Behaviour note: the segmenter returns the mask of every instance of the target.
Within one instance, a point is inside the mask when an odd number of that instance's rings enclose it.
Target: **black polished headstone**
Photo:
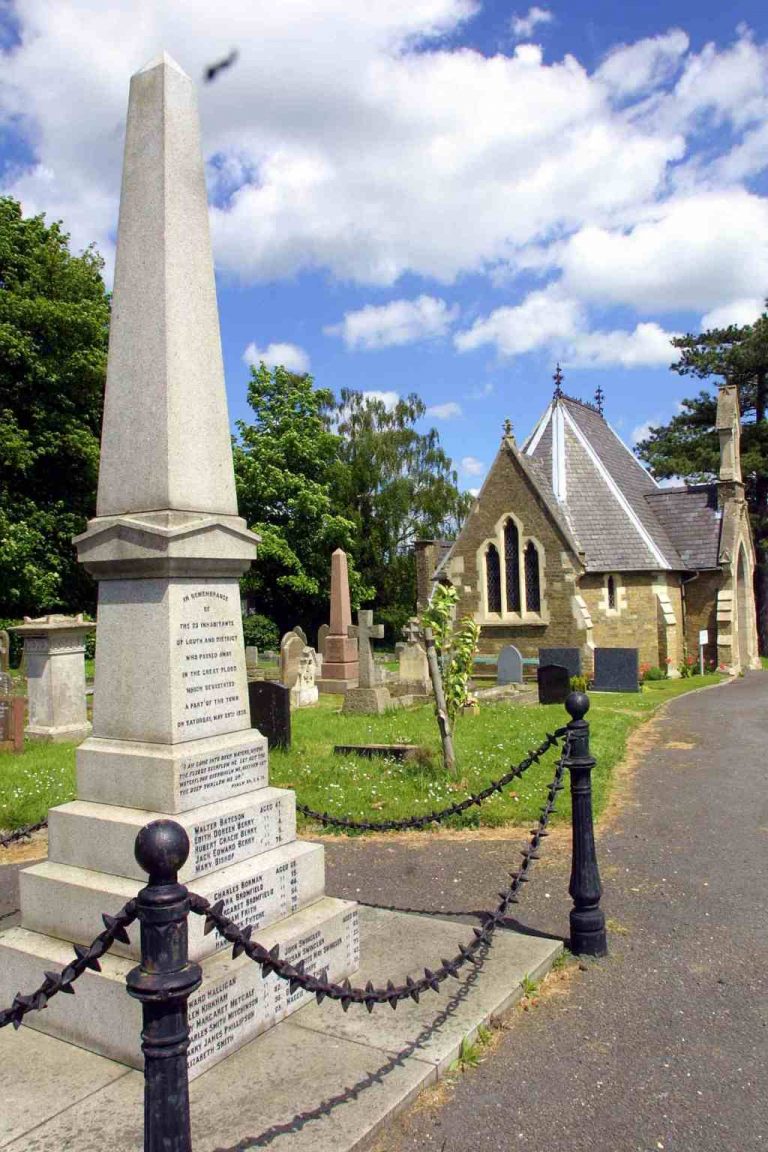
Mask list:
[[[290,689],[276,681],[251,681],[248,685],[251,726],[257,729],[267,737],[269,749],[278,748],[289,749],[291,744]]]
[[[582,672],[582,650],[577,647],[559,647],[555,648],[539,648],[539,666],[558,665],[567,669],[570,676],[580,676]]]
[[[559,665],[549,664],[537,668],[538,698],[540,704],[563,704],[570,692],[570,681],[571,677],[568,668]]]
[[[523,660],[522,655],[514,645],[507,645],[501,649],[498,656],[497,671],[497,685],[513,684],[523,683]]]
[[[594,654],[594,678],[593,687],[595,691],[636,692],[640,690],[639,675],[639,652],[637,648],[596,648]]]

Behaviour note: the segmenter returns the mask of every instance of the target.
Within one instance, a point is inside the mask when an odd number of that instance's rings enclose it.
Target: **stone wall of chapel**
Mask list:
[[[511,452],[501,450],[483,487],[481,500],[476,501],[464,525],[447,568],[447,575],[460,592],[458,615],[471,615],[481,624],[480,653],[491,655],[507,644],[515,644],[526,657],[536,657],[540,646],[585,646],[587,632],[574,604],[579,563],[553,522],[550,512],[535,492]],[[522,539],[533,538],[540,550],[542,607],[539,620],[520,622],[500,620],[496,622],[483,617],[480,583],[485,577],[477,556],[485,542],[495,537],[499,521],[511,513],[518,519]]]
[[[718,644],[718,592],[724,586],[723,573],[719,570],[701,572],[692,578],[685,579],[684,592],[686,610],[685,625],[685,642],[686,654],[697,657],[699,649],[698,640],[700,631],[708,630],[709,642],[704,651],[705,662],[719,663]]]
[[[580,582],[580,591],[589,609],[593,624],[592,636],[595,647],[638,647],[640,664],[646,663],[652,666],[662,666],[668,653],[676,666],[680,658],[678,638],[682,620],[679,580],[676,574],[651,572],[614,573],[616,596],[616,609],[609,609],[605,573],[585,573]],[[665,586],[666,596],[675,618],[675,624],[665,624],[657,590],[661,584]],[[665,642],[660,643],[660,631],[665,631]]]

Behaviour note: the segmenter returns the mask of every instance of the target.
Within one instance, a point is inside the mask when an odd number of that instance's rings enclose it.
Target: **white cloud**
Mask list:
[[[716,307],[735,299],[760,296],[768,284],[768,201],[741,189],[678,197],[647,212],[646,217],[625,231],[592,226],[582,229],[567,242],[562,253],[564,289],[583,300],[627,304],[642,310],[677,310]]]
[[[487,55],[461,44],[461,25],[478,10],[474,0],[404,0],[352,5],[339,0],[287,0],[268,6],[221,0],[214,6],[173,0],[104,4],[102,0],[26,0],[15,7],[20,40],[1,55],[0,122],[21,133],[32,160],[5,173],[4,190],[22,197],[26,210],[62,218],[77,249],[94,240],[110,262],[116,218],[128,76],[165,45],[195,79],[210,62],[238,45],[238,63],[199,92],[218,270],[250,283],[322,268],[341,279],[389,286],[408,274],[450,284],[465,274],[514,276],[524,267],[563,280],[564,308],[595,300],[650,310],[691,308],[700,313],[763,294],[768,282],[766,200],[739,185],[768,164],[768,49],[742,28],[731,45],[691,52],[682,29],[616,47],[592,73],[571,55],[546,63],[537,45],[519,43],[513,52]],[[360,335],[360,347],[384,346],[393,333],[407,343],[409,328],[393,322]],[[521,34],[546,25],[549,8],[534,6],[515,17]],[[526,344],[513,316],[494,315],[509,344]],[[416,338],[446,333],[436,317],[437,331],[418,329]],[[488,343],[476,325],[473,340]]]
[[[737,300],[730,303],[714,309],[702,316],[700,323],[700,330],[703,331],[714,328],[723,328],[733,325],[741,326],[752,325],[762,313],[765,307],[764,298],[756,298]]]
[[[670,343],[673,334],[666,331],[657,324],[647,322],[638,324],[633,331],[616,330],[583,332],[575,336],[564,358],[565,363],[573,367],[589,367],[596,368],[618,366],[625,368],[667,366],[677,357]]]
[[[480,489],[476,487],[471,487],[467,490],[472,497],[476,497],[479,495]]]
[[[394,409],[400,398],[398,392],[394,391],[369,390],[361,392],[364,398],[379,401],[389,410]]]
[[[524,16],[514,14],[510,22],[511,32],[519,39],[526,39],[530,37],[538,26],[550,24],[553,20],[552,12],[539,6],[532,6]]]
[[[689,38],[681,29],[673,29],[664,35],[640,40],[631,45],[621,45],[611,51],[596,72],[596,77],[608,87],[614,96],[624,97],[637,94],[657,87],[672,77],[689,47]]]
[[[449,420],[453,418],[459,418],[462,414],[462,408],[456,401],[450,401],[444,403],[427,407],[426,411],[426,415],[435,419],[442,420]]]
[[[374,350],[392,346],[399,346],[444,336],[460,312],[457,306],[449,306],[444,299],[423,295],[413,300],[400,299],[381,306],[368,305],[358,310],[345,313],[342,321],[325,329],[326,334],[340,336],[349,350]]]
[[[647,421],[633,428],[632,437],[632,444],[635,445],[649,437],[653,425],[658,426],[659,421]]]
[[[243,354],[243,360],[247,365],[258,366],[262,361],[269,367],[282,366],[289,371],[298,374],[303,374],[309,371],[310,363],[308,354],[299,346],[289,343],[270,343],[262,350],[253,342],[248,345]]]
[[[520,305],[496,309],[487,317],[476,321],[471,328],[456,334],[454,341],[458,351],[466,352],[488,344],[495,346],[501,355],[508,356],[528,352],[537,348],[563,342],[572,336],[581,320],[581,307],[576,301],[562,297],[556,291],[544,290],[530,293]]]
[[[486,468],[485,463],[472,456],[464,456],[460,462],[460,468],[463,473],[473,476],[478,476],[483,474]]]

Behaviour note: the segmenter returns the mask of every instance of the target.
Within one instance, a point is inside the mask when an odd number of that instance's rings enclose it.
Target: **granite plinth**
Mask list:
[[[77,786],[79,799],[118,806],[133,807],[139,797],[148,809],[168,814],[178,814],[200,805],[248,792],[266,786],[268,775],[267,739],[254,727],[233,733],[171,745],[89,738],[77,750]]]
[[[176,820],[186,829],[190,842],[189,856],[179,873],[179,880],[184,883],[295,839],[295,793],[282,789],[267,787],[245,795],[203,806],[177,815]],[[144,882],[147,877],[133,856],[137,833],[148,823],[163,816],[159,813],[76,800],[49,810],[49,857],[51,861],[115,875],[122,875]]]
[[[327,671],[329,665],[333,667],[337,665],[352,664],[358,665],[358,642],[353,638],[328,634],[325,641],[324,665],[323,670],[325,675],[330,675]]]
[[[311,995],[300,990],[291,995],[288,984],[272,974],[262,979],[261,969],[244,954],[233,960],[230,953],[221,953],[203,960],[203,984],[189,999],[190,1046],[189,1053],[189,1075],[191,1080],[312,999]],[[25,1019],[26,1025],[136,1068],[144,1067],[140,1046],[141,1005],[126,994],[125,979],[135,960],[110,954],[101,959],[101,972],[87,971],[78,982],[78,995],[54,997],[43,1012],[29,1014]],[[356,971],[359,965],[359,932],[357,907],[351,903],[326,897],[260,933],[260,942],[270,948],[279,943],[281,956],[294,964],[303,959],[309,972],[318,973],[326,969],[331,980],[338,981]],[[44,970],[60,970],[72,959],[72,946],[60,940],[19,928],[9,930],[0,940],[0,1003],[10,1002],[18,989],[37,986]]]
[[[214,903],[224,900],[227,913],[238,923],[251,925],[258,931],[323,897],[325,880],[324,853],[321,845],[295,841],[189,882],[189,889]],[[30,931],[70,941],[87,944],[93,939],[103,911],[112,915],[136,894],[137,886],[133,879],[46,861],[20,872],[20,900],[24,927]],[[193,915],[189,921],[189,956],[196,961],[228,947],[217,933],[203,934],[203,920]],[[139,927],[136,923],[128,929],[130,945],[116,943],[111,951],[117,954],[139,958]]]
[[[386,686],[376,686],[374,687],[359,687],[352,689],[346,693],[342,711],[346,713],[367,713],[380,714],[390,710],[394,705]],[[398,705],[403,706],[402,698]]]
[[[358,687],[359,681],[356,675],[354,678],[346,679],[330,679],[322,678],[316,681],[316,685],[320,694],[345,694],[350,690]]]

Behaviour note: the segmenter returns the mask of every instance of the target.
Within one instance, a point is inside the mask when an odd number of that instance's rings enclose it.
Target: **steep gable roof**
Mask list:
[[[692,570],[715,569],[719,567],[719,558],[722,515],[718,507],[717,484],[659,489],[655,492],[646,494],[646,501],[668,534],[674,541],[685,567]]]
[[[557,394],[524,447],[525,455],[536,461],[549,478],[549,484],[575,536],[583,547],[588,571],[683,569],[687,568],[665,526],[646,497],[659,491],[658,485],[595,408],[571,397]]]

